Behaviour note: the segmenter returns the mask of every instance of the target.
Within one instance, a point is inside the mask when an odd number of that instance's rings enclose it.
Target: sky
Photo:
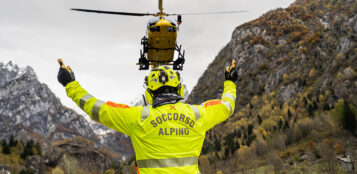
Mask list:
[[[146,33],[146,25],[151,17],[138,17],[79,12],[68,10],[72,8],[82,8],[113,11],[152,13],[158,12],[158,0],[152,0],[28,0],[0,0],[0,62],[6,63],[10,61],[23,67],[28,66],[33,67],[40,81],[48,85],[63,104],[81,113],[80,109],[66,96],[65,89],[57,81],[58,66],[57,59],[62,58],[65,65],[70,65],[79,83],[91,94],[101,100],[128,104],[142,95],[145,90],[143,86],[144,78],[150,71],[139,71],[137,64],[141,47],[140,40]],[[193,89],[199,78],[221,49],[230,41],[232,33],[237,26],[255,19],[272,9],[288,7],[294,0],[168,0],[164,0],[163,5],[165,13],[195,13],[245,10],[250,12],[231,14],[188,16],[183,16],[183,21],[179,29],[177,42],[186,50],[186,61],[181,76],[189,91]]]

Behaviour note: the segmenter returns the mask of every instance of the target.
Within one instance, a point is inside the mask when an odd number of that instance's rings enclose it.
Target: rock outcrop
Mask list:
[[[77,137],[78,138],[69,139],[53,143],[50,149],[49,153],[45,158],[45,163],[49,166],[55,167],[58,166],[62,167],[65,170],[69,170],[80,171],[86,173],[103,173],[112,166],[110,165],[115,161],[112,159],[118,158],[118,156],[112,156],[113,154],[109,153],[109,151],[100,150],[95,148],[94,142],[88,140],[83,138]]]

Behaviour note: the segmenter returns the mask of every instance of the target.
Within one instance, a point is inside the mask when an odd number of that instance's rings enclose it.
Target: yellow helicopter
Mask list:
[[[177,33],[179,26],[182,22],[182,18],[181,15],[191,15],[210,14],[229,13],[233,13],[248,12],[246,11],[231,11],[225,12],[203,13],[172,14],[167,14],[163,12],[163,4],[162,0],[158,1],[160,11],[156,13],[134,13],[128,12],[106,11],[99,10],[81,9],[74,8],[70,10],[89,12],[109,14],[119,15],[138,16],[155,16],[148,22],[147,29],[147,36],[144,36],[141,40],[141,44],[143,45],[143,49],[140,52],[140,56],[138,64],[139,66],[139,70],[148,70],[150,65],[154,68],[161,65],[172,65],[174,70],[182,70],[185,62],[185,52],[182,47],[177,45],[176,41],[177,37]],[[177,16],[177,20],[176,22],[168,18],[164,18],[168,16]],[[178,57],[174,61],[174,53],[176,50],[178,53]]]

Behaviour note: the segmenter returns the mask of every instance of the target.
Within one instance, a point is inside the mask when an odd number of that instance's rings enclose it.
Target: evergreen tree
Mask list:
[[[230,134],[229,134],[225,137],[225,141],[224,144],[226,148],[225,149],[225,153],[229,153],[231,151],[233,153],[235,149],[234,138],[234,134],[232,133]]]
[[[235,143],[236,150],[240,149],[240,145],[238,141],[238,139]]]
[[[281,130],[283,123],[281,119],[280,119],[278,123],[278,129]]]
[[[226,147],[224,153],[224,157],[226,160],[229,156],[229,152],[230,152],[229,148]]]
[[[303,96],[303,101],[305,107],[308,103],[307,99],[304,97]]]
[[[208,153],[208,149],[207,145],[208,147],[207,143],[204,143],[202,147],[201,153],[204,155]]]
[[[240,138],[242,135],[241,131],[239,129],[237,132],[237,138]]]
[[[312,103],[312,107],[313,111],[316,111],[318,109],[318,105],[316,101],[314,100]]]
[[[6,140],[2,140],[1,144],[3,148],[5,145],[6,144],[7,144]]]
[[[323,106],[323,110],[326,111],[327,111],[331,109],[328,103],[325,103]]]
[[[288,118],[290,120],[292,116],[292,114],[290,110],[289,108],[287,112]]]
[[[26,159],[28,155],[29,156],[34,155],[33,150],[34,143],[32,139],[31,140],[27,142],[25,148],[24,147],[24,151],[20,156],[21,158]]]
[[[250,146],[253,141],[256,137],[255,135],[252,135],[248,137],[246,144],[248,146]]]
[[[356,119],[353,112],[352,111],[349,105],[351,105],[346,101],[345,100],[343,104],[342,117],[342,124],[343,128],[351,132],[351,133],[355,133],[354,132],[356,128]]]
[[[283,126],[283,130],[287,129],[288,127],[289,129],[289,124],[288,120],[285,120],[285,122]]]
[[[36,148],[34,149],[36,149],[38,154],[41,155],[42,154],[42,150],[41,145],[39,142],[37,142],[34,147]]]
[[[249,124],[248,127],[248,136],[249,136],[253,133],[253,129],[255,127],[251,124]]]
[[[17,143],[17,140],[15,140],[13,135],[10,136],[9,145],[11,147],[16,147]]]
[[[220,142],[216,139],[215,138],[214,145],[216,152],[221,150],[221,146]]]
[[[259,114],[257,116],[259,126],[262,122],[262,119]]]
[[[3,141],[2,144],[2,153],[5,154],[10,154],[11,153],[10,148],[6,141]]]
[[[308,108],[308,112],[309,116],[313,116],[313,110],[314,112],[312,104],[309,104],[307,110]]]

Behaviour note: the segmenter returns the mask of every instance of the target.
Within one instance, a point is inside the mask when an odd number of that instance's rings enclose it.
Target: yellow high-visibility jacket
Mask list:
[[[160,173],[195,174],[199,173],[198,164],[198,160],[205,136],[205,132],[217,124],[225,120],[232,115],[235,107],[236,89],[236,85],[231,81],[224,81],[224,89],[221,100],[211,100],[206,102],[201,105],[191,105],[180,102],[173,104],[167,104],[154,108],[150,105],[146,106],[136,106],[132,107],[127,105],[110,102],[104,102],[95,98],[82,88],[77,81],[69,83],[66,87],[67,95],[95,121],[99,122],[108,127],[130,136],[133,145],[140,174],[158,174]]]

